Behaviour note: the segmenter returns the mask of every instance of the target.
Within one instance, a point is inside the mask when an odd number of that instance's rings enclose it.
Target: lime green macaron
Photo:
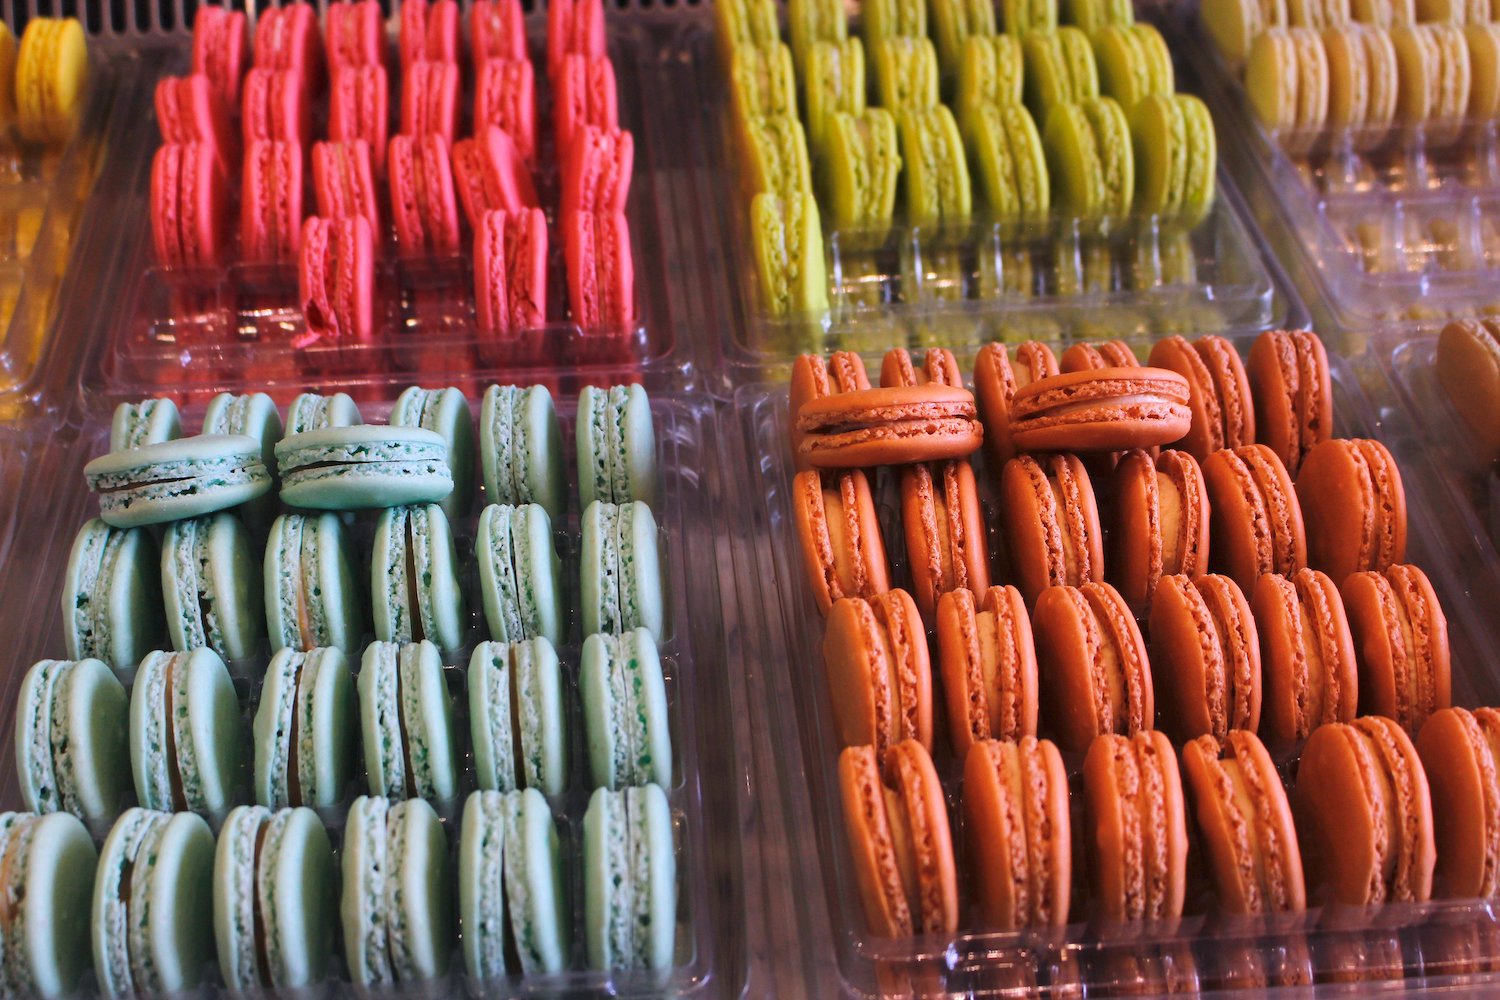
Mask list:
[[[860,6],[862,20],[861,29],[866,44],[873,47],[877,42],[892,38],[920,38],[928,35],[927,20],[927,6],[924,0],[863,0]]]
[[[1084,101],[1099,96],[1098,74],[1093,50],[1087,37],[1077,28],[1065,27],[1053,32],[1034,31],[1024,36],[1022,43],[1025,70],[1024,89],[1025,102],[1036,120],[1045,122],[1052,107],[1061,103]]]
[[[939,99],[938,68],[935,48],[928,38],[897,37],[884,39],[871,45],[871,54],[875,68],[878,103],[893,113],[905,108],[929,108],[937,104]]]
[[[1132,0],[1061,0],[1060,14],[1063,21],[1077,27],[1092,37],[1099,29],[1111,25],[1127,26],[1135,23]]]
[[[932,0],[933,27],[943,76],[951,80],[958,71],[965,42],[969,37],[993,37],[996,33],[995,13],[991,0]]]
[[[964,41],[960,58],[957,94],[955,105],[960,118],[967,107],[983,103],[1007,104],[1020,103],[1023,96],[1023,61],[1020,41],[1011,35],[971,36]]]
[[[1212,206],[1215,185],[1216,141],[1212,117],[1202,101],[1190,95],[1151,96],[1139,102],[1129,118],[1136,163],[1136,207],[1142,211],[1176,219],[1191,225],[1201,220]]]
[[[1084,102],[1059,104],[1052,109],[1044,127],[1044,145],[1057,205],[1083,217],[1118,216],[1128,213],[1132,205],[1134,186],[1134,161],[1128,122],[1117,102],[1110,98],[1095,98]]]
[[[972,208],[971,186],[961,138],[956,122],[946,106],[939,105],[923,110],[904,108],[898,115],[907,218],[913,225],[962,221],[970,216]]]
[[[769,45],[739,47],[733,53],[730,64],[731,87],[735,112],[741,121],[759,117],[797,113],[796,88],[791,52],[784,43],[777,42]]]
[[[802,82],[805,100],[805,118],[807,137],[814,151],[820,151],[825,140],[829,117],[840,112],[858,115],[866,109],[866,68],[864,47],[859,38],[851,37],[840,43],[818,41],[810,49]]]
[[[901,167],[895,117],[884,108],[869,108],[859,116],[842,113],[834,115],[820,163],[820,182],[831,225],[837,228],[870,228],[888,226],[892,217]]]
[[[788,0],[787,11],[793,57],[800,72],[805,68],[808,54],[813,43],[819,41],[842,42],[848,35],[847,18],[841,0]]]
[[[741,46],[770,44],[779,40],[779,28],[775,0],[721,0],[714,5],[720,50],[726,61],[733,50]]]
[[[746,179],[752,195],[765,191],[780,195],[811,191],[810,167],[806,141],[801,122],[790,114],[753,119],[742,123],[743,142],[745,151]]]
[[[761,193],[752,198],[750,215],[753,249],[764,311],[775,317],[784,317],[827,310],[828,305],[826,268],[820,219],[815,198],[806,194],[794,194],[784,198],[773,194]]]
[[[1107,25],[1092,35],[1101,92],[1115,99],[1128,114],[1141,98],[1153,95],[1171,95],[1175,89],[1173,66],[1167,45],[1157,29],[1146,23],[1126,26]]]
[[[1046,214],[1050,204],[1050,183],[1041,137],[1030,114],[1023,105],[985,103],[967,109],[963,122],[963,132],[970,165],[985,203],[995,218],[1036,217]]]
[[[1034,30],[1050,32],[1056,29],[1058,24],[1058,9],[1057,0],[1002,0],[1003,26],[1007,33],[1018,36],[1023,36]]]

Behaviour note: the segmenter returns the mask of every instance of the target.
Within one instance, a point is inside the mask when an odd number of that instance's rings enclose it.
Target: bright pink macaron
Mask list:
[[[390,140],[388,164],[391,207],[400,253],[403,257],[457,253],[459,248],[459,216],[447,143],[438,135],[411,136],[399,135]]]
[[[248,66],[247,55],[250,48],[247,18],[243,12],[210,5],[199,6],[194,19],[192,72],[206,74],[226,105],[233,106],[238,103],[241,80]]]
[[[228,109],[207,74],[197,73],[186,76],[162,78],[157,84],[154,100],[158,124],[164,143],[205,143],[213,148],[217,165],[228,175],[232,164],[238,157],[238,137],[230,126]]]
[[[625,210],[632,176],[634,147],[632,134],[625,130],[587,125],[577,133],[562,171],[561,209],[564,216],[574,211],[599,212],[620,212]]]
[[[249,146],[245,153],[241,195],[241,257],[248,262],[265,263],[295,260],[302,224],[305,194],[302,153],[297,144],[260,139]]]
[[[497,210],[512,212],[539,204],[530,173],[512,138],[498,128],[492,126],[470,139],[462,140],[454,145],[452,158],[458,192],[471,228],[477,231],[486,212]]]
[[[299,342],[303,346],[321,340],[367,342],[373,338],[374,316],[374,252],[372,234],[368,221],[362,215],[333,220],[313,216],[304,223],[299,261],[299,294],[307,330]]]
[[[201,143],[169,144],[159,147],[153,162],[150,212],[154,244],[159,262],[170,268],[213,266],[220,262],[224,243],[225,211],[227,201],[226,182],[215,164],[213,148]]]
[[[480,66],[487,60],[494,59],[528,61],[527,42],[521,0],[475,0],[470,7],[470,35],[473,65]]]
[[[326,33],[325,42],[328,64],[331,76],[341,68],[368,65],[385,65],[386,53],[384,15],[377,0],[346,0],[342,2],[329,4],[326,15]]]
[[[490,211],[485,214],[476,230],[474,252],[476,323],[481,330],[496,332],[507,340],[525,330],[539,328],[546,320],[546,283],[548,236],[545,215],[539,208],[532,207],[513,211]]]
[[[459,107],[459,73],[456,63],[440,61],[422,61],[413,64],[405,71],[401,103],[401,132],[410,135],[439,134],[451,145],[456,132]]]
[[[530,60],[492,57],[480,64],[476,76],[474,110],[474,127],[476,134],[487,126],[495,126],[509,134],[527,163],[534,161],[536,146],[536,113],[534,71]]]
[[[370,147],[373,166],[378,177],[383,175],[388,137],[388,80],[385,68],[377,64],[337,67],[332,74],[330,93],[329,138],[335,141],[364,140]]]
[[[325,71],[323,46],[314,7],[310,3],[293,2],[277,7],[268,7],[259,14],[254,41],[254,63],[257,68],[292,71],[301,81],[308,92],[316,92],[322,87]]]
[[[566,55],[580,55],[591,58],[605,58],[606,43],[602,0],[558,0],[547,5],[547,48],[549,77],[555,81]]]
[[[563,223],[569,294],[573,320],[583,329],[619,332],[627,329],[634,323],[634,291],[633,260],[628,223],[623,213],[597,213],[575,212],[564,217]]]
[[[271,140],[293,142],[305,149],[311,132],[310,107],[301,78],[294,71],[267,69],[257,66],[246,75],[242,90],[241,124],[245,146],[257,140]]]
[[[457,64],[459,56],[458,49],[459,10],[455,0],[438,0],[430,4],[425,0],[405,0],[401,3],[400,36],[400,54],[403,73],[409,72],[412,66],[423,61],[436,61]]]
[[[366,218],[376,239],[381,231],[376,190],[369,146],[362,139],[345,142],[323,142],[314,144],[312,162],[319,216],[335,219],[356,215]]]
[[[565,162],[572,139],[577,130],[588,124],[608,129],[618,128],[617,84],[612,63],[606,58],[571,54],[564,57],[558,75],[554,78],[556,90],[554,96],[554,134],[559,162]]]

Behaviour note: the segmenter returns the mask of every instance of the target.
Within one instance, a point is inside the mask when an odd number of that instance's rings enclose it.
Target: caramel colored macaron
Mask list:
[[[819,355],[807,354],[800,355],[793,364],[789,394],[789,420],[791,444],[795,467],[800,471],[811,467],[799,450],[804,434],[797,429],[796,418],[803,404],[812,399],[821,398],[836,394],[871,388],[864,364],[858,353],[838,350],[825,359]]]
[[[909,738],[929,748],[932,744],[932,680],[927,638],[914,602],[908,594],[898,588],[869,600],[848,597],[833,604],[822,644],[831,702],[841,746],[872,744],[878,752]]]
[[[1011,402],[1011,440],[1020,451],[1104,452],[1166,444],[1180,439],[1190,426],[1188,384],[1180,375],[1160,368],[1136,367],[1096,369],[1062,374],[1039,380],[1017,391]]]
[[[902,468],[900,486],[905,537],[914,595],[925,620],[933,619],[939,596],[960,588],[982,593],[990,584],[988,547],[978,489],[972,467],[965,458],[932,465],[918,464]]]
[[[1405,496],[1400,473],[1389,451],[1380,442],[1366,439],[1332,439],[1316,445],[1304,459],[1295,484],[1307,534],[1308,564],[1341,582],[1352,573],[1368,570],[1380,571],[1405,559],[1407,520]]]
[[[1001,478],[1002,523],[1012,577],[1028,604],[1033,604],[1044,588],[1057,585],[1075,585],[1104,579],[1102,536],[1094,493],[1087,471],[1076,456],[1063,454],[1037,457],[1022,455],[1005,464]]]
[[[793,513],[809,583],[821,613],[826,616],[834,601],[847,597],[872,597],[890,590],[889,570],[875,503],[865,474],[860,469],[831,474],[809,469],[794,476],[792,487]]]
[[[963,387],[963,379],[956,358],[950,349],[942,348],[929,348],[916,357],[904,348],[892,348],[885,356],[882,363],[880,383],[882,387],[912,386],[934,384]]]
[[[1011,402],[1016,392],[1035,381],[1058,374],[1058,362],[1050,347],[1040,341],[1027,341],[1017,346],[1013,363],[1004,344],[992,343],[984,345],[977,354],[974,369],[974,387],[979,413],[985,429],[986,450],[993,468],[1000,468],[1017,453],[1010,435]]]
[[[1373,716],[1322,726],[1309,737],[1301,755],[1292,803],[1310,898],[1325,884],[1337,901],[1356,906],[1393,902],[1424,901],[1430,897],[1435,859],[1434,830],[1428,783],[1422,764],[1405,730],[1387,718]]]
[[[1359,677],[1359,707],[1361,714],[1374,714],[1393,719],[1412,734],[1418,732],[1432,712],[1451,706],[1450,652],[1445,614],[1425,573],[1415,565],[1399,564],[1380,573],[1372,571],[1353,574],[1344,582],[1341,591],[1357,654]]]
[[[1187,844],[1185,807],[1176,756],[1165,735],[1150,729],[1129,737],[1110,733],[1102,734],[1089,745],[1083,768],[1086,820],[1092,832],[1086,843],[1096,915],[1110,921],[1167,920],[1181,916],[1186,886]]]
[[[1291,574],[1307,565],[1306,538],[1298,497],[1291,480],[1279,458],[1265,445],[1249,445],[1215,452],[1202,463],[1210,504],[1212,567],[1234,579],[1243,589],[1252,588],[1256,578],[1264,573]]]
[[[1305,568],[1288,577],[1266,573],[1256,580],[1250,598],[1260,640],[1263,689],[1261,733],[1269,748],[1280,756],[1289,753],[1319,725],[1349,721],[1355,717],[1359,694],[1355,650],[1340,591],[1326,574]]]
[[[798,452],[817,468],[844,468],[902,464],[965,457],[980,447],[983,435],[972,394],[959,386],[928,385],[863,389],[807,401],[798,411],[796,426],[804,435]]]
[[[1473,434],[1475,444],[1485,462],[1500,456],[1500,319],[1479,318],[1451,321],[1440,332],[1437,342],[1434,367],[1439,382],[1446,391],[1450,402]]]
[[[1493,708],[1466,709],[1454,707],[1435,712],[1421,728],[1415,743],[1429,781],[1436,848],[1433,891],[1438,897],[1491,899],[1500,894],[1500,764],[1500,712]]]
[[[1179,373],[1187,381],[1191,424],[1178,446],[1201,461],[1219,449],[1241,447],[1255,442],[1255,414],[1247,376],[1235,348],[1224,337],[1209,335],[1190,342],[1180,336],[1172,336],[1157,342],[1152,348],[1148,364]]]
[[[1041,690],[1041,707],[1047,730],[1065,750],[1084,752],[1097,735],[1104,733],[1134,734],[1150,727],[1154,717],[1153,683],[1145,643],[1127,605],[1115,589],[1103,583],[1087,583],[1080,587],[1048,587],[1037,600],[1032,619]]]
[[[869,931],[878,937],[901,938],[919,934],[950,933],[957,928],[959,907],[956,869],[944,793],[926,748],[915,741],[904,741],[886,752],[882,777],[881,759],[872,746],[847,747],[840,755],[838,768],[847,839]]]
[[[1012,587],[989,587],[978,600],[969,590],[955,590],[943,595],[938,602],[936,629],[940,673],[947,704],[949,731],[955,755],[964,755],[973,743],[989,739],[1013,740],[1036,733],[1038,708],[1037,667],[1029,616],[1019,591]]]
[[[1280,777],[1264,745],[1253,732],[1235,729],[1220,737],[1204,735],[1183,744],[1182,767],[1206,865],[1222,906],[1229,912],[1247,914],[1295,912],[1306,908],[1302,863],[1292,813]]]
[[[1292,475],[1296,475],[1306,454],[1316,445],[1332,437],[1334,422],[1334,408],[1329,365],[1322,340],[1312,331],[1273,330],[1261,334],[1252,345],[1248,358],[1247,373],[1255,410],[1256,440],[1274,451]]]
[[[1058,749],[1050,742],[1027,735],[1018,741],[986,740],[974,743],[965,757],[962,803],[973,889],[986,927],[1002,930],[1066,925],[1069,912],[1071,885],[1071,833],[1067,775]]]
[[[1149,626],[1153,687],[1162,729],[1179,742],[1207,734],[1222,741],[1230,730],[1257,730],[1261,715],[1262,687],[1259,645],[1255,619],[1241,589],[1228,577],[1210,574],[1194,580],[1182,575],[1163,576],[1152,601]]]
[[[1146,609],[1162,575],[1178,573],[1197,578],[1208,570],[1210,509],[1205,479],[1198,462],[1186,451],[1166,450],[1153,459],[1145,450],[1133,449],[1125,453],[1115,467],[1113,485],[1115,520],[1107,575],[1133,609]]]
[[[1093,370],[1112,367],[1138,367],[1140,363],[1132,348],[1125,341],[1116,339],[1095,343],[1082,342],[1073,344],[1064,351],[1060,360],[1060,370],[1065,373]]]

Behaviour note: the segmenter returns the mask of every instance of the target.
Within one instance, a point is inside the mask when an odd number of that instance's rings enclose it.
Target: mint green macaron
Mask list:
[[[390,414],[390,424],[394,426],[423,428],[439,434],[447,444],[448,464],[454,490],[440,502],[450,519],[466,515],[472,504],[474,451],[475,447],[473,419],[469,403],[463,392],[456,388],[427,389],[414,386],[402,391]]]
[[[371,567],[371,588],[374,634],[378,640],[401,643],[429,639],[444,650],[455,650],[464,644],[467,621],[466,607],[457,575],[457,561],[449,522],[438,504],[387,508],[376,522]]]
[[[467,973],[476,980],[494,979],[515,972],[528,975],[560,972],[566,965],[569,947],[569,921],[559,836],[546,799],[535,788],[522,791],[479,791],[470,795],[463,811],[459,848],[459,914],[461,942]],[[513,949],[520,968],[513,968],[506,955]]]
[[[212,435],[244,435],[261,442],[262,459],[274,479],[278,479],[274,449],[283,434],[283,424],[276,404],[267,393],[259,392],[241,395],[221,392],[211,399],[205,411],[201,433]],[[241,511],[246,523],[260,533],[276,512],[276,493],[274,489],[263,496],[244,505]]]
[[[130,528],[200,516],[231,508],[269,493],[272,485],[272,476],[262,459],[260,442],[243,435],[209,436],[178,439],[115,452],[93,459],[83,468],[86,482],[99,498],[101,519],[115,527]]]
[[[144,400],[138,403],[122,402],[115,408],[111,426],[110,451],[115,452],[176,439],[181,436],[182,428],[178,408],[170,398]]]
[[[166,635],[160,569],[160,551],[151,533],[145,528],[120,529],[97,518],[87,521],[74,538],[61,595],[65,646],[69,659],[98,658],[110,666],[127,685],[140,659],[149,651],[163,645]]]
[[[485,618],[492,639],[510,643],[542,635],[556,644],[563,642],[565,626],[561,567],[546,510],[536,503],[517,506],[491,504],[480,515],[475,541],[475,554]]]
[[[665,793],[657,784],[618,791],[597,788],[590,798],[583,824],[584,899],[588,965],[597,970],[628,968],[664,969],[671,965],[676,934],[677,879],[671,813]]]
[[[458,757],[454,739],[453,708],[443,674],[444,669],[438,649],[430,642],[400,644],[376,641],[366,647],[358,680],[359,703],[365,765],[370,793],[396,799],[417,797],[437,801],[452,799],[458,794]]]
[[[326,396],[315,393],[302,393],[295,397],[288,409],[285,433],[289,436],[320,429],[358,425],[364,422],[356,404],[347,394],[340,392]]]
[[[97,874],[98,852],[82,821],[64,812],[41,816],[8,812],[0,814],[0,893],[7,902],[0,923],[4,936],[4,961],[0,965],[0,991],[7,997],[58,997],[73,993],[92,963],[87,913]]]
[[[209,516],[170,523],[163,536],[161,567],[162,588],[169,635],[174,649],[184,651],[206,646],[230,662],[248,659],[259,651],[263,634],[264,614],[261,563],[249,532],[235,513],[223,512]]]
[[[617,788],[653,783],[669,787],[672,776],[672,750],[666,691],[658,649],[650,631],[639,627],[619,635],[593,634],[586,639],[582,648],[579,682],[592,787]]]
[[[355,690],[345,655],[337,648],[315,648],[305,653],[289,649],[278,650],[268,665],[252,727],[254,745],[253,780],[255,799],[259,804],[274,808],[297,806],[328,807],[339,803],[353,775],[357,726]]]
[[[581,506],[585,508],[596,499],[616,503],[638,500],[655,505],[658,487],[654,423],[647,394],[640,385],[619,385],[608,388],[584,387],[579,397],[575,432],[576,436]]]
[[[487,790],[510,791],[520,788],[534,788],[551,797],[565,792],[568,778],[568,740],[563,677],[556,650],[547,638],[539,637],[519,642],[480,642],[468,664],[467,687],[473,757],[479,788]]]
[[[265,546],[263,570],[265,618],[271,649],[291,648],[301,650],[331,646],[350,654],[356,651],[365,628],[364,588],[357,572],[348,534],[339,516],[330,512],[315,515],[285,514],[273,521]]]
[[[150,652],[140,665],[131,692],[129,735],[131,762],[138,802],[148,809],[198,812],[218,821],[236,802],[245,782],[243,753],[246,741],[234,688],[224,661],[210,648],[198,648],[188,652]]]
[[[545,386],[490,385],[482,398],[479,433],[481,465],[488,502],[516,505],[539,503],[554,521],[563,516],[566,509],[566,492],[561,429],[552,396]]]
[[[132,788],[128,744],[129,710],[125,687],[102,661],[93,658],[80,660],[42,660],[32,666],[22,681],[15,712],[15,756],[22,798],[28,810],[38,813],[67,812],[92,823],[110,823],[126,803]]]
[[[580,555],[581,608],[584,636],[599,632],[617,633],[643,626],[659,637],[663,634],[664,604],[659,562],[657,527],[649,507],[643,502],[616,504],[595,501],[584,511]]]
[[[448,446],[440,434],[421,428],[359,425],[321,429],[289,435],[276,445],[276,459],[281,478],[280,498],[289,506],[323,510],[347,510],[370,509],[441,501],[453,491],[453,480],[448,465]]]

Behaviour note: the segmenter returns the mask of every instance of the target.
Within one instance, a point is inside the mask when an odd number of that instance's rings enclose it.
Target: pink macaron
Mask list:
[[[586,125],[576,134],[562,171],[561,211],[565,215],[575,211],[596,212],[622,212],[625,208],[632,178],[634,146],[630,131]]]
[[[330,93],[329,138],[340,142],[362,140],[368,144],[377,176],[383,176],[388,138],[388,74],[382,65],[371,65],[337,67],[332,74]]]
[[[151,188],[151,225],[158,262],[169,268],[213,266],[221,262],[224,246],[225,212],[227,201],[224,176],[216,167],[213,148],[201,143],[169,143],[158,148],[153,161]]]
[[[243,12],[210,5],[199,7],[194,19],[192,72],[206,74],[227,107],[237,106],[241,81],[248,66],[247,55],[250,49],[247,17]]]
[[[243,140],[246,145],[258,140],[271,140],[293,142],[305,149],[311,132],[310,107],[301,78],[293,71],[262,68],[258,65],[246,75],[242,90],[241,117]]]
[[[457,190],[472,230],[477,231],[486,212],[497,210],[512,212],[539,205],[532,179],[524,161],[511,137],[498,128],[492,126],[470,139],[462,140],[454,145],[452,157]]]
[[[564,217],[563,225],[570,306],[573,320],[584,330],[625,331],[634,324],[634,298],[633,261],[628,223],[623,213],[600,213],[574,212]]]
[[[361,214],[369,223],[373,237],[377,240],[381,231],[376,190],[369,146],[362,139],[343,142],[322,142],[314,145],[312,160],[315,192],[320,216],[331,220]]]
[[[554,134],[559,162],[565,163],[572,139],[577,130],[586,125],[609,129],[618,128],[617,86],[613,66],[607,58],[571,54],[563,57],[559,74],[555,77],[554,112]]]
[[[417,62],[428,61],[446,62],[456,65],[459,57],[458,42],[459,10],[455,0],[438,0],[430,4],[425,0],[402,0],[400,14],[400,56],[403,73],[407,73]]]
[[[325,74],[324,53],[314,8],[310,3],[294,2],[278,7],[267,7],[259,14],[254,41],[254,64],[259,68],[294,72],[309,92],[321,90]]]
[[[557,0],[547,5],[547,49],[549,77],[555,81],[567,55],[580,55],[592,58],[604,58],[606,53],[603,0]]]
[[[460,93],[459,71],[456,63],[441,61],[421,61],[411,65],[405,72],[401,100],[401,131],[408,135],[438,134],[442,136],[451,146],[457,129]]]
[[[509,134],[527,163],[534,162],[536,146],[536,113],[534,71],[530,60],[492,57],[479,64],[476,76],[474,107],[474,129],[477,134],[486,126],[495,126]]]
[[[296,258],[304,210],[303,155],[297,144],[270,140],[257,140],[247,148],[244,160],[241,193],[241,258],[252,263],[290,262]]]
[[[491,211],[484,214],[475,232],[474,254],[476,321],[481,330],[497,333],[504,339],[511,339],[526,330],[542,326],[546,318],[546,285],[548,237],[545,215],[539,208],[531,207],[513,211]]]
[[[158,125],[165,143],[204,143],[213,147],[216,163],[227,175],[238,154],[238,138],[230,125],[228,109],[207,74],[197,73],[186,76],[162,78],[157,84],[154,101]]]
[[[411,257],[432,254],[456,254],[459,249],[459,224],[458,207],[447,143],[438,135],[411,136],[399,135],[391,139],[387,161],[392,213],[401,257]]]
[[[386,53],[384,15],[377,0],[347,0],[328,5],[326,16],[325,44],[330,77],[340,68],[367,65],[385,65]]]
[[[527,42],[521,0],[474,0],[470,9],[470,34],[473,65],[480,66],[488,59],[498,59],[528,61]]]
[[[299,257],[299,294],[307,330],[299,342],[302,346],[322,340],[368,342],[373,338],[374,316],[374,253],[372,233],[367,219],[360,215],[331,220],[315,216],[305,220]]]

